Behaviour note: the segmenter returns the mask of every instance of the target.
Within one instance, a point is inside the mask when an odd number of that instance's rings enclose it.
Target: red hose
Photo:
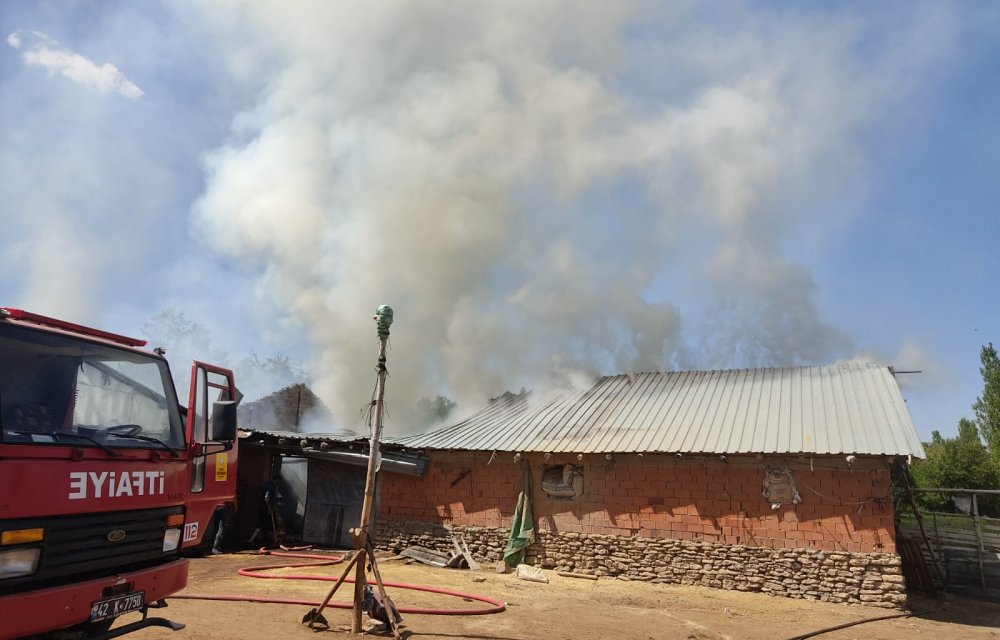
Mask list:
[[[443,609],[398,607],[398,611],[403,614],[436,615],[483,615],[503,612],[506,606],[504,602],[487,596],[464,593],[447,589],[396,582],[383,582],[384,586],[444,595],[482,602],[493,606],[480,609]],[[297,574],[277,575],[260,573],[265,570],[283,568],[326,566],[343,562],[344,557],[312,554],[274,552],[263,549],[258,553],[266,555],[311,559],[319,562],[256,566],[239,569],[238,574],[242,576],[265,579],[309,580],[335,582],[339,578],[315,574]],[[258,603],[291,604],[315,607],[321,606],[322,602],[305,600],[241,595],[179,594],[172,598],[224,601],[238,601]],[[349,609],[353,608],[353,602],[331,602],[326,607]],[[354,579],[346,578],[344,582],[354,583]]]

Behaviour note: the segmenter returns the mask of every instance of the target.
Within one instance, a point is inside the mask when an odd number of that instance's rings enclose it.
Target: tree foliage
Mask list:
[[[1000,480],[1000,475],[981,439],[975,422],[964,418],[959,421],[958,434],[955,438],[942,438],[938,431],[932,432],[932,441],[925,444],[926,459],[915,461],[910,469],[917,487],[935,488],[996,489]],[[946,495],[933,493],[920,493],[919,498],[922,508],[940,512],[955,512],[954,506]],[[992,499],[980,499],[980,508],[984,515],[996,515],[996,501]]]
[[[226,360],[226,354],[213,346],[209,330],[202,324],[189,320],[184,313],[173,309],[165,309],[145,321],[141,330],[151,346],[165,348],[169,359],[176,353],[188,359],[194,359],[224,365]]]
[[[933,431],[931,443],[924,443],[927,459],[914,462],[910,470],[916,486],[926,488],[981,489],[994,490],[1000,488],[1000,362],[996,349],[991,343],[982,347],[980,371],[984,382],[983,394],[973,404],[976,420],[963,418],[959,421],[957,437],[944,439],[938,431]],[[925,510],[956,513],[956,506],[947,495],[934,493],[919,493],[918,501]],[[979,496],[978,502],[981,515],[1000,517],[1000,496]]]
[[[232,367],[237,385],[250,401],[267,395],[296,383],[306,383],[309,378],[308,371],[300,365],[293,362],[289,356],[280,353],[272,356],[262,357],[251,349],[249,355],[236,362]]]
[[[932,442],[925,444],[927,459],[915,461],[913,465],[913,475],[919,486],[930,487],[978,489],[992,489],[996,487],[997,471],[980,439],[976,423],[964,418],[959,421],[958,434],[955,438],[942,438],[938,431],[932,432]]]
[[[974,402],[973,407],[980,432],[986,441],[995,465],[1000,469],[1000,359],[992,343],[982,347],[981,354],[981,366],[980,370],[984,383],[983,394]]]
[[[444,396],[439,395],[432,399],[426,396],[420,399],[417,404],[418,421],[422,427],[431,426],[445,422],[452,413],[457,405],[454,401]]]
[[[142,326],[142,331],[152,346],[165,347],[166,357],[170,363],[179,396],[186,400],[190,377],[191,361],[196,360],[230,368],[234,371],[237,386],[249,402],[295,383],[308,381],[309,372],[282,353],[263,357],[251,348],[248,355],[232,363],[228,354],[214,346],[211,332],[206,326],[191,320],[181,311],[166,309],[148,319]]]

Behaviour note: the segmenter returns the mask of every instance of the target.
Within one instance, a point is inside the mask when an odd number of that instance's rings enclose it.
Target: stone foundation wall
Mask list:
[[[789,548],[778,549],[683,540],[573,533],[542,533],[528,551],[525,562],[548,569],[568,571],[629,580],[701,586],[762,593],[786,597],[842,603],[860,603],[889,608],[900,608],[907,602],[899,555],[883,553],[858,553]],[[376,534],[378,549],[397,551],[412,545],[424,546],[448,554],[453,551],[450,534],[462,534],[477,560],[492,563],[501,559],[509,531],[499,528],[452,526],[447,528],[431,522],[378,522]]]

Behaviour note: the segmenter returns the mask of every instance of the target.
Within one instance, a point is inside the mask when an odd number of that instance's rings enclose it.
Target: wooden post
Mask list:
[[[972,515],[975,527],[977,542],[977,555],[982,587],[985,592],[987,588],[983,560],[984,548],[979,517],[979,513],[976,493],[972,493]]]
[[[318,609],[310,610],[303,619],[303,622],[307,622],[310,628],[313,628],[322,621],[322,624],[326,624],[325,619],[322,618],[322,612],[327,606],[334,595],[346,578],[348,574],[360,558],[356,554],[350,561],[339,578],[330,590]]]
[[[912,488],[904,470],[902,477],[903,483],[907,493],[907,497],[917,521],[921,535],[929,553],[934,571],[943,589],[947,588],[947,580],[941,568],[938,564],[937,558],[925,529],[923,521],[923,517],[915,500]]]
[[[354,537],[356,553],[358,559],[356,567],[352,623],[352,633],[356,634],[361,633],[364,596],[366,584],[366,557],[369,546],[369,525],[371,518],[376,476],[380,463],[379,441],[382,427],[385,381],[387,376],[386,361],[386,348],[389,335],[388,326],[392,321],[392,309],[382,306],[376,313],[375,319],[379,322],[382,309],[388,309],[388,323],[384,323],[384,318],[379,323],[379,334],[380,344],[377,368],[377,379],[371,416],[371,437],[365,490],[360,523]],[[370,560],[374,563],[374,555]]]
[[[356,557],[358,561],[356,565],[352,617],[352,634],[358,634],[362,632],[364,594],[366,583],[365,568],[364,570],[366,550],[363,548],[358,549],[357,545],[361,535],[363,535],[363,531],[355,538],[356,552]]]

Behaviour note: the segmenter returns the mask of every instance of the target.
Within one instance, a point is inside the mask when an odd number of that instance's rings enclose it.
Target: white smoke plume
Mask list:
[[[112,63],[98,64],[82,55],[61,47],[58,42],[42,32],[32,31],[27,33],[27,43],[23,32],[18,31],[10,34],[7,38],[8,45],[15,49],[23,49],[22,59],[28,66],[39,66],[47,70],[50,75],[59,74],[78,84],[94,89],[102,93],[115,92],[132,100],[143,96],[144,92]]]
[[[896,373],[896,381],[904,390],[927,388],[935,386],[949,386],[949,379],[954,379],[957,375],[942,358],[931,353],[912,341],[906,340],[894,354],[880,352],[876,350],[863,350],[849,357],[838,361],[837,364],[855,362],[891,365]]]
[[[686,367],[824,363],[850,352],[852,340],[822,319],[813,275],[785,255],[794,235],[836,226],[822,200],[864,171],[858,145],[867,127],[905,88],[903,71],[933,55],[947,35],[947,20],[916,10],[891,47],[864,47],[873,34],[863,21],[729,9],[729,17],[710,24],[697,8],[660,11],[643,4],[570,2],[402,3],[254,2],[209,3],[201,8],[220,42],[231,43],[229,64],[235,75],[268,74],[256,105],[235,118],[231,140],[207,158],[208,186],[195,211],[196,233],[205,234],[216,249],[258,271],[257,299],[278,318],[295,318],[314,346],[315,390],[332,409],[340,426],[354,427],[373,386],[377,346],[371,313],[382,302],[397,310],[388,367],[390,408],[403,409],[440,390],[473,404],[565,369],[604,373]],[[405,410],[388,421],[387,431],[409,431]]]

